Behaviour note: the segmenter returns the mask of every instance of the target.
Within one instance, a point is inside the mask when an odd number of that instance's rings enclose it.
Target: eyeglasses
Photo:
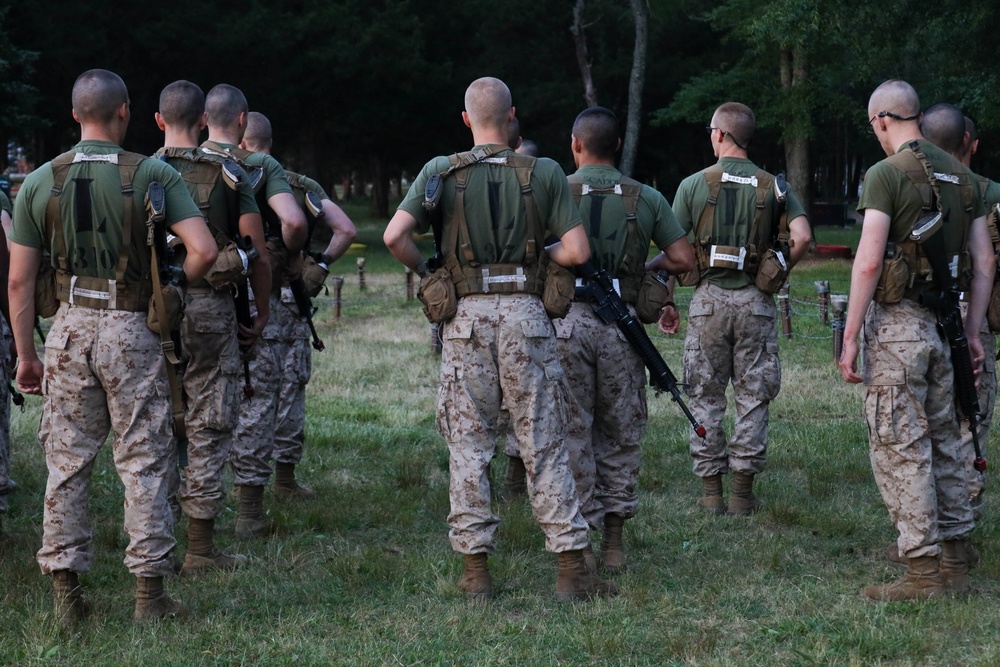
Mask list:
[[[905,118],[891,112],[883,110],[871,117],[868,123],[868,133],[873,134],[875,133],[873,122],[878,118],[883,118],[888,117],[900,121],[912,121],[918,119],[920,115],[919,113],[915,115]]]
[[[737,146],[745,150],[747,148],[740,144],[736,139],[733,134],[720,128],[712,126],[705,126],[705,129],[711,137],[712,132],[717,130],[724,136],[728,136],[733,142]]]

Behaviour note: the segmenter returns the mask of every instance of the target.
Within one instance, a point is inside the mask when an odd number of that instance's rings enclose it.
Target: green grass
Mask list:
[[[169,581],[169,588],[192,608],[190,619],[137,628],[131,624],[132,580],[122,565],[122,493],[105,450],[98,461],[91,504],[95,520],[96,567],[82,578],[96,611],[77,636],[60,636],[50,616],[49,581],[40,576],[33,557],[39,543],[45,462],[35,440],[40,401],[14,419],[14,475],[19,484],[0,544],[0,665],[48,665],[990,665],[1000,663],[1000,644],[992,631],[1000,622],[1000,606],[995,595],[997,523],[991,514],[976,535],[984,560],[973,576],[979,592],[968,599],[877,605],[858,599],[859,588],[898,576],[882,557],[894,531],[871,478],[859,388],[843,384],[832,362],[830,326],[821,324],[814,280],[828,279],[834,292],[847,293],[850,266],[845,261],[811,260],[797,268],[792,281],[793,337],[780,339],[784,375],[782,392],[773,404],[768,472],[759,479],[765,511],[748,519],[709,516],[693,507],[700,487],[690,471],[686,424],[675,405],[663,396],[650,398],[650,423],[644,442],[640,514],[625,526],[631,569],[619,579],[624,594],[613,600],[560,606],[553,601],[554,563],[525,502],[495,504],[503,520],[492,565],[499,597],[489,605],[469,605],[456,588],[461,562],[447,544],[448,455],[433,425],[438,359],[429,352],[428,326],[417,302],[406,301],[404,273],[383,250],[379,225],[362,225],[367,289],[359,290],[355,254],[338,261],[332,271],[345,277],[342,318],[333,318],[332,295],[320,298],[317,323],[328,350],[314,354],[303,478],[320,493],[316,501],[282,504],[268,493],[266,501],[280,532],[266,543],[233,543],[234,502],[219,520],[219,543],[250,555],[250,565],[240,572]],[[665,337],[649,330],[668,363],[680,375],[683,336]],[[503,480],[503,456],[494,465],[493,478]],[[690,288],[677,295],[682,307],[690,301]]]

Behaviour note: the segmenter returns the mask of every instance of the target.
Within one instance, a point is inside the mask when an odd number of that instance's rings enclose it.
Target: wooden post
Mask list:
[[[820,319],[822,324],[828,324],[828,319],[829,294],[830,292],[829,281],[823,280],[815,281],[818,295],[820,314]]]
[[[366,290],[365,273],[365,257],[360,257],[356,260],[359,282],[359,288],[362,292]]]
[[[781,314],[782,328],[784,334],[786,338],[792,338],[791,313],[789,299],[789,284],[786,282],[779,291],[777,295]]]
[[[334,276],[332,277],[334,289],[334,310],[335,318],[339,319],[341,314],[342,298],[341,298],[344,281],[343,276]]]
[[[837,294],[830,297],[831,304],[833,311],[833,320],[832,324],[833,338],[833,360],[835,364],[839,364],[840,359],[843,347],[844,332],[846,321],[846,311],[848,303],[848,295]]]
[[[406,283],[406,297],[407,301],[412,301],[414,298],[414,276],[413,272],[409,267],[405,267]]]

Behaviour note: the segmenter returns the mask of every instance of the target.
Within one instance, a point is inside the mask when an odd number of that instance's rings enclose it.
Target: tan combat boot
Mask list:
[[[186,614],[187,610],[184,604],[166,594],[163,588],[163,576],[150,577],[136,576],[136,583],[134,621],[141,623],[182,616]]]
[[[527,495],[526,468],[524,462],[520,457],[512,456],[508,456],[508,464],[505,479],[505,487],[507,500],[511,501],[523,498]]]
[[[493,598],[492,579],[488,569],[488,555],[484,553],[464,554],[464,570],[458,586],[465,594],[467,598],[475,600],[489,600]]]
[[[586,600],[596,597],[614,597],[621,591],[615,583],[601,579],[588,569],[585,560],[583,549],[557,553],[558,561],[556,587],[556,601],[561,602],[580,600]]]
[[[732,490],[726,514],[733,516],[748,516],[754,514],[763,507],[763,503],[753,495],[754,473],[734,472]]]
[[[900,554],[898,547],[898,543],[894,542],[887,546],[885,554],[887,560],[894,566],[905,569],[909,560],[904,556]]]
[[[867,587],[862,590],[862,596],[877,601],[897,601],[930,599],[944,596],[949,590],[941,573],[937,556],[925,556],[908,559],[906,572],[900,580],[887,584]]]
[[[604,516],[604,527],[601,548],[601,568],[603,572],[610,574],[619,574],[625,572],[627,568],[623,542],[623,531],[624,519],[621,515],[610,513]]]
[[[265,514],[263,501],[264,491],[264,486],[240,485],[239,490],[240,502],[235,530],[235,538],[242,540],[247,540],[267,537],[274,531],[273,521]]]
[[[721,473],[702,478],[703,490],[703,496],[697,500],[698,506],[711,510],[715,514],[720,515],[726,513],[726,504],[723,495],[723,486]]]
[[[219,549],[214,543],[214,519],[202,519],[188,518],[188,549],[180,573],[184,575],[196,574],[209,571],[234,571],[246,562],[246,557],[241,555],[230,555]]]
[[[289,463],[275,462],[275,481],[272,487],[272,490],[275,496],[281,499],[310,499],[316,496],[315,491],[309,487],[299,484],[295,477],[295,464]]]
[[[77,573],[70,570],[57,570],[52,573],[54,612],[55,619],[63,629],[71,631],[75,630],[77,626],[90,611],[89,605],[83,596]]]
[[[958,595],[964,595],[969,592],[971,584],[969,575],[970,565],[969,561],[971,545],[968,539],[946,541],[941,544],[942,550],[940,565],[940,573],[949,592]]]

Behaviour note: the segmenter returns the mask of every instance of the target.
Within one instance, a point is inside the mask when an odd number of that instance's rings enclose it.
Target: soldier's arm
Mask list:
[[[290,192],[278,192],[268,198],[268,204],[281,221],[282,238],[285,246],[289,251],[289,257],[297,257],[299,252],[303,249],[308,232],[306,219],[303,211],[296,201],[294,195]]]
[[[590,257],[591,252],[589,239],[583,226],[577,225],[566,232],[561,236],[559,242],[547,247],[551,260],[565,267],[572,267],[586,262]]]
[[[41,263],[42,254],[40,249],[28,247],[15,242],[11,244],[10,263],[10,271],[8,285],[11,318],[10,323],[19,360],[16,377],[19,390],[28,394],[40,395],[44,367],[37,354],[34,344],[34,326],[35,314],[34,297],[37,273]]]
[[[7,240],[6,245],[9,251],[10,245],[9,235],[11,231],[12,223],[11,215],[6,211],[0,211],[0,225],[2,225],[3,232]]]
[[[850,383],[860,383],[863,378],[857,373],[858,339],[867,311],[875,292],[881,273],[891,220],[887,213],[871,208],[865,209],[862,234],[852,268],[849,302],[845,326],[842,353],[839,364],[843,379]]]
[[[255,295],[269,295],[272,288],[272,275],[266,250],[262,219],[259,213],[242,213],[238,223],[240,235],[251,239],[252,247],[258,251],[258,258],[254,261],[248,279]],[[256,339],[264,329],[270,316],[270,298],[257,298],[255,302],[257,315],[254,319],[253,331]]]
[[[686,237],[683,237],[661,249],[660,253],[646,263],[645,268],[649,270],[664,270],[674,275],[688,272],[695,268],[695,259],[693,249]]]
[[[988,230],[985,215],[974,219],[970,233],[969,248],[973,264],[973,276],[971,294],[965,325],[965,332],[973,358],[973,364],[976,369],[980,369],[985,356],[979,333],[986,311],[996,271],[995,257]]]
[[[200,279],[206,275],[216,260],[218,252],[216,243],[203,218],[199,216],[184,219],[174,223],[170,226],[171,231],[180,238],[186,248],[186,256],[183,266],[184,274],[189,282]]]
[[[347,250],[353,242],[356,236],[356,229],[353,223],[342,209],[329,199],[323,199],[322,203],[325,221],[333,233],[331,240],[324,252],[328,264],[340,258]]]
[[[412,270],[416,271],[417,266],[424,261],[413,237],[413,233],[418,225],[415,217],[402,209],[398,209],[389,222],[383,236],[383,240],[392,255],[403,264]]]
[[[790,236],[792,243],[789,251],[790,257],[790,265],[793,266],[799,262],[806,254],[812,241],[811,229],[808,220],[805,216],[798,216],[789,222],[789,228]]]

